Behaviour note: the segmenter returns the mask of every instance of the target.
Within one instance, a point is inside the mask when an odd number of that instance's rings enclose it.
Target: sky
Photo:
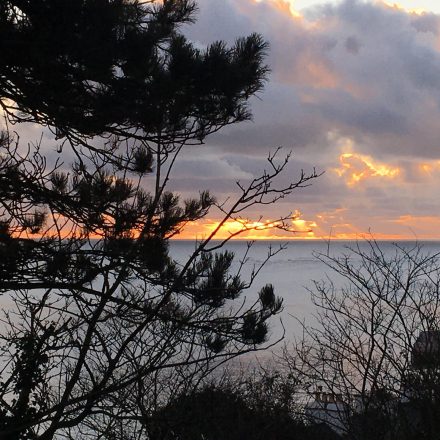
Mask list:
[[[386,2],[390,5],[396,5],[407,10],[423,11],[428,12],[440,13],[440,2],[437,0],[400,0],[398,3],[391,0]],[[310,8],[312,6],[318,5],[323,3],[322,0],[291,0],[288,2],[292,5],[294,9],[300,11],[306,8]],[[334,5],[336,2],[333,2]]]
[[[264,169],[268,153],[281,145],[284,153],[292,151],[292,159],[284,179],[296,179],[300,170],[324,172],[310,187],[299,189],[290,197],[266,207],[255,207],[248,212],[248,220],[260,220],[261,227],[281,216],[293,212],[292,228],[297,233],[265,230],[247,236],[257,238],[357,238],[370,233],[379,239],[440,239],[440,2],[430,0],[392,2],[352,0],[325,3],[315,0],[199,0],[198,21],[183,30],[191,40],[202,47],[219,38],[231,43],[238,37],[258,31],[270,44],[268,60],[272,72],[264,91],[251,101],[253,121],[230,127],[208,138],[205,145],[188,150],[177,165],[173,186],[185,196],[201,189],[211,189],[221,201],[237,194],[236,181],[246,182]],[[190,225],[181,238],[204,235],[216,225],[218,213],[212,212],[204,223]],[[229,223],[229,231],[234,232],[239,224]]]
[[[302,171],[324,173],[309,185],[272,205],[250,207],[239,222],[228,222],[218,237],[226,237],[240,229],[243,222],[256,229],[240,238],[284,239],[357,239],[370,234],[379,239],[440,240],[440,0],[402,0],[398,3],[372,0],[345,0],[325,2],[316,0],[198,0],[199,9],[196,22],[181,29],[201,49],[217,39],[233,44],[236,38],[258,32],[270,43],[267,59],[271,72],[264,90],[250,101],[254,120],[226,128],[207,138],[204,145],[187,148],[176,163],[169,188],[182,194],[182,198],[192,197],[202,190],[209,189],[220,202],[231,203],[239,194],[237,180],[243,185],[262,173],[267,166],[267,156],[281,146],[280,157],[292,151],[291,159],[280,184],[296,180]],[[188,225],[179,238],[203,238],[218,225],[221,213],[213,208],[205,220]],[[279,217],[287,217],[290,231],[269,228]],[[26,139],[39,139],[41,128],[37,126],[27,130]]]

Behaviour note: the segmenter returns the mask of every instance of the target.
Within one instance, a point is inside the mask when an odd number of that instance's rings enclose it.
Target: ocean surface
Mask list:
[[[251,288],[243,294],[249,304],[257,297],[257,292],[263,285],[270,283],[274,285],[276,294],[283,298],[283,310],[279,316],[272,319],[270,323],[271,342],[283,335],[287,342],[300,334],[301,328],[298,320],[313,323],[314,307],[312,303],[310,289],[313,290],[313,281],[320,281],[328,278],[338,287],[346,284],[345,280],[317,258],[319,254],[329,254],[335,257],[346,255],[352,255],[350,248],[358,246],[367,251],[369,246],[367,242],[344,241],[334,240],[330,242],[314,240],[295,240],[287,243],[263,241],[255,241],[248,253],[242,268],[242,274],[244,279],[249,276],[253,269],[261,265],[265,260],[271,247],[273,252],[281,245],[287,247],[268,260],[257,275]],[[171,254],[177,261],[184,262],[194,248],[194,241],[176,240],[171,242],[170,248]],[[237,271],[242,261],[246,256],[247,243],[243,241],[231,241],[223,248],[234,252],[236,260],[232,269]],[[381,241],[377,243],[383,253],[390,256],[396,252],[396,245],[405,248],[415,247],[416,242],[406,241],[393,242]],[[423,253],[432,254],[440,252],[440,241],[418,242],[423,248]],[[359,260],[352,256],[352,261],[355,265]]]

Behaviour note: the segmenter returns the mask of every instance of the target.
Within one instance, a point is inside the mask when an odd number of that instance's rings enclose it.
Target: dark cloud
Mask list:
[[[345,47],[348,52],[354,55],[357,55],[362,45],[361,44],[356,37],[352,36],[349,36],[345,41]]]

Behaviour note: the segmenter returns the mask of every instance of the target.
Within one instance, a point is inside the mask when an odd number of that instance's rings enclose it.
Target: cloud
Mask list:
[[[233,0],[202,0],[201,5],[201,27],[197,24],[189,35],[199,41],[209,42],[213,35],[228,36],[228,40],[255,31],[261,32],[271,45],[269,61],[272,71],[270,82],[260,101],[253,102],[256,123],[231,129],[215,138],[223,148],[236,147],[243,143],[249,148],[252,143],[260,150],[267,148],[267,143],[293,145],[297,148],[315,146],[321,148],[328,147],[322,141],[327,132],[336,128],[344,135],[351,136],[365,145],[365,153],[379,151],[381,155],[398,153],[410,156],[435,157],[439,152],[437,140],[440,134],[440,126],[436,122],[440,116],[440,59],[438,34],[440,27],[439,17],[433,14],[410,14],[404,10],[377,3],[347,0],[335,6],[330,4],[317,8],[302,18],[292,17],[287,8],[277,7],[273,1]]]
[[[292,0],[199,0],[198,21],[182,29],[197,46],[202,47],[216,40],[225,40],[231,45],[237,37],[259,31],[270,44],[268,59],[271,69],[269,81],[264,91],[249,102],[255,117],[253,121],[226,128],[208,138],[205,146],[186,150],[177,163],[170,187],[188,197],[200,190],[210,189],[221,198],[237,195],[236,180],[248,181],[262,172],[268,152],[281,145],[294,151],[293,162],[283,179],[294,179],[301,168],[309,171],[314,167],[328,172],[309,187],[297,191],[290,198],[281,200],[276,206],[256,207],[248,213],[252,219],[277,217],[300,209],[306,225],[312,227],[315,236],[328,235],[330,230],[341,238],[367,232],[369,228],[388,237],[406,236],[419,227],[423,236],[439,237],[437,220],[440,176],[440,16],[427,12],[405,10],[379,1],[343,0],[336,4],[326,3],[298,13]],[[23,130],[23,140],[37,140],[40,135],[39,128],[29,126]],[[46,134],[47,151],[55,150],[55,142]]]
[[[410,10],[378,1],[344,0],[336,4],[326,3],[297,13],[288,0],[200,0],[200,21],[188,29],[188,37],[203,46],[216,39],[226,39],[231,42],[238,37],[255,31],[261,33],[270,43],[269,63],[272,70],[269,82],[264,92],[250,103],[255,116],[253,122],[231,127],[207,139],[210,146],[243,171],[253,174],[257,173],[258,166],[271,148],[283,145],[288,149],[292,148],[301,168],[309,169],[314,166],[328,172],[310,188],[297,192],[290,201],[280,201],[278,211],[301,209],[304,218],[316,223],[315,234],[327,234],[330,228],[338,230],[341,237],[373,230],[391,237],[409,234],[403,223],[408,218],[408,226],[418,224],[409,219],[417,218],[430,224],[432,236],[439,236],[434,222],[428,220],[438,212],[437,194],[440,181],[440,16],[425,11]],[[255,166],[246,167],[244,158],[251,156]]]
[[[291,218],[283,221],[275,219],[258,220],[254,221],[244,218],[231,219],[221,223],[218,219],[212,218],[206,218],[202,220],[188,223],[178,236],[179,239],[187,239],[195,236],[200,239],[205,238],[215,233],[214,239],[225,239],[233,237],[249,240],[285,240],[303,238],[311,239],[316,238],[313,229],[317,226],[315,222],[303,219],[300,212],[296,211]]]
[[[336,168],[332,170],[340,177],[344,178],[348,186],[355,185],[366,179],[377,178],[385,178],[392,179],[397,177],[401,170],[397,167],[390,166],[386,164],[374,162],[371,157],[354,153],[343,153],[340,157],[340,167]]]

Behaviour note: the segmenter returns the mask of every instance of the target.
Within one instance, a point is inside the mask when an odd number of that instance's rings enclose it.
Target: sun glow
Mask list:
[[[425,9],[421,8],[408,8],[396,2],[381,1],[378,3],[382,4],[388,8],[394,9],[400,11],[410,14],[422,15],[427,12]]]
[[[206,238],[215,233],[212,238],[221,240],[230,238],[235,239],[258,240],[283,240],[311,238],[316,238],[314,230],[317,226],[316,222],[308,220],[302,219],[300,211],[295,211],[291,218],[284,220],[266,220],[252,221],[245,219],[237,219],[224,222],[214,219],[209,219],[188,223],[182,232],[174,238],[183,239],[191,239],[195,238],[200,239]]]
[[[339,156],[340,167],[333,170],[340,177],[344,177],[348,186],[352,186],[363,180],[376,177],[381,177],[393,179],[399,175],[400,171],[399,167],[393,167],[383,163],[376,162],[369,156],[353,153],[344,153]]]
[[[420,171],[422,175],[432,176],[435,173],[440,171],[440,161],[432,161],[434,162],[427,163],[427,162],[419,164],[419,171]]]
[[[296,10],[294,5],[295,1],[293,0],[254,0],[254,2],[259,3],[264,2],[268,2],[280,11],[286,14],[298,19],[302,18],[302,16],[299,11]]]

